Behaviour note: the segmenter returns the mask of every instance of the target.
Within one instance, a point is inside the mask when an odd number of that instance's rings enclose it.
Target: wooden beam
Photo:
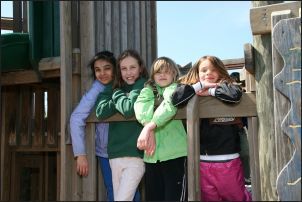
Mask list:
[[[257,116],[256,105],[256,98],[255,93],[243,93],[240,103],[234,104],[226,104],[222,102],[216,98],[212,97],[199,97],[199,118],[205,118],[226,117],[226,113],[229,116],[242,117],[252,117]],[[124,121],[130,121],[137,120],[133,117],[126,119],[120,114],[116,114],[106,119],[102,120],[97,119],[93,111],[85,122],[98,122],[103,121],[101,122]],[[186,119],[186,107],[181,107],[178,111],[174,119]]]
[[[47,71],[60,69],[61,63],[61,61],[60,57],[49,57],[47,58],[42,58],[39,62],[39,71]]]
[[[201,196],[200,189],[200,177],[199,166],[200,158],[199,160],[200,152],[200,137],[201,136],[197,134],[200,134],[199,121],[200,121],[199,116],[198,106],[200,103],[198,98],[200,98],[198,96],[194,96],[187,105],[187,109],[186,113],[187,119],[187,141],[188,139],[187,146],[188,155],[187,158],[187,165],[188,187],[188,201],[199,201]]]
[[[3,86],[20,84],[35,83],[41,82],[41,79],[37,72],[33,70],[21,70],[23,71],[6,72],[2,72],[1,79],[1,85]]]
[[[299,17],[299,9],[301,9],[301,2],[297,1],[294,2],[284,3],[256,7],[250,9],[250,21],[252,33],[254,35],[264,34],[268,34],[271,33],[271,13],[275,11],[290,10],[292,13],[293,17]]]
[[[244,44],[244,60],[246,72],[247,70],[250,74],[254,74],[254,48],[251,43],[248,43]]]
[[[7,17],[1,17],[1,29],[4,30],[13,30],[14,27],[13,22],[14,21],[13,18]]]

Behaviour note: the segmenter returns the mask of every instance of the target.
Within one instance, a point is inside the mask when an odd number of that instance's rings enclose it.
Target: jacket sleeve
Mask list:
[[[140,124],[141,123],[143,125],[146,123],[150,122],[153,116],[154,108],[154,94],[151,88],[150,87],[146,87],[142,89],[135,103],[134,104],[134,109],[136,118]]]
[[[132,90],[128,93],[123,90],[122,89],[118,89],[114,91],[112,98],[113,101],[117,110],[126,118],[129,118],[135,115],[134,110],[134,104],[140,92],[144,85],[145,79],[143,78],[139,78],[133,85]]]
[[[216,88],[215,93],[215,97],[224,102],[229,103],[236,103],[240,102],[242,95],[242,90],[240,86],[235,84],[225,82],[221,82]]]
[[[164,98],[160,105],[159,105],[155,111],[153,116],[152,121],[153,122],[159,127],[164,125],[174,117],[177,111],[177,107],[173,105],[171,98],[171,96],[175,90],[177,85],[178,84],[174,83],[164,89],[163,98]]]
[[[112,85],[110,84],[108,84],[103,92],[104,93],[99,94],[96,104],[96,117],[99,119],[104,119],[108,118],[116,113],[117,113],[114,103],[112,99]]]
[[[72,113],[70,119],[70,131],[71,135],[72,145],[74,156],[82,155],[86,155],[85,140],[85,130],[86,122],[85,122],[87,118],[91,112],[95,104],[98,94],[104,90],[104,86],[98,81],[94,81],[91,88],[83,95],[81,99],[79,104],[76,107]]]
[[[172,97],[172,103],[175,107],[182,106],[186,105],[191,98],[196,94],[194,89],[191,85],[183,84],[178,84],[176,90],[173,92]]]

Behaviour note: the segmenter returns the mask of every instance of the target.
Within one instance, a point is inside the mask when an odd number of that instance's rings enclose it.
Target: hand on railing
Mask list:
[[[140,134],[137,141],[137,148],[141,150],[145,150],[146,154],[150,156],[151,156],[154,154],[156,146],[156,143],[154,133],[154,129],[156,128],[156,124],[155,124],[152,122],[150,122],[145,125]]]

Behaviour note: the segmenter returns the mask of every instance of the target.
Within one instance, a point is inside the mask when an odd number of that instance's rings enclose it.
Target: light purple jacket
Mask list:
[[[85,129],[86,125],[85,121],[90,114],[94,107],[98,96],[100,92],[104,91],[104,85],[97,80],[96,79],[93,83],[91,88],[84,94],[79,103],[74,110],[71,115],[70,120],[70,130],[73,150],[74,156],[86,155]],[[108,133],[109,123],[96,123],[95,140],[96,156],[108,158],[107,149],[108,137]]]

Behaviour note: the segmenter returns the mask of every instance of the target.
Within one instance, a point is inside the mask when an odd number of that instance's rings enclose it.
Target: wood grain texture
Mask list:
[[[271,13],[275,11],[290,10],[295,18],[299,16],[299,8],[301,8],[301,3],[298,1],[293,2],[281,3],[284,1],[273,1],[271,4],[273,3],[275,5],[268,5],[266,2],[268,1],[256,1],[252,4],[257,5],[258,3],[258,7],[255,7],[250,9],[250,23],[253,36],[254,35],[268,34],[271,33]]]
[[[288,201],[292,200],[297,201],[301,200],[301,18],[294,18],[292,19],[284,19],[277,23],[273,31],[273,41],[276,48],[284,60],[284,66],[280,73],[275,76],[274,81],[275,87],[286,97],[290,100],[290,104],[291,106],[289,111],[282,122],[281,127],[284,132],[289,138],[294,148],[294,153],[290,160],[281,171],[278,175],[277,182],[277,190],[280,201]]]

